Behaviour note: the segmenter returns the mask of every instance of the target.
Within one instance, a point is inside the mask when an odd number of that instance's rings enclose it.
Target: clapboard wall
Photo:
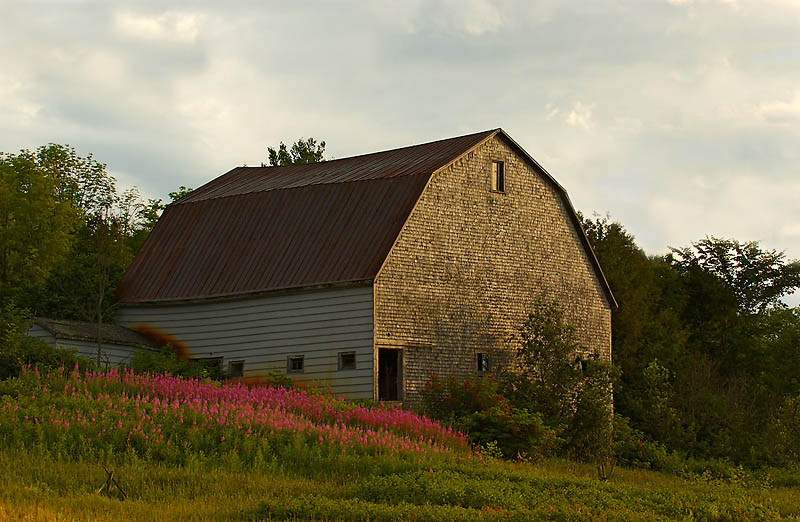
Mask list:
[[[74,350],[80,355],[93,361],[97,360],[97,343],[91,341],[56,338],[52,333],[38,325],[34,324],[27,332],[28,336],[42,339],[51,345],[57,348]],[[142,347],[136,347],[123,345],[111,344],[104,342],[101,355],[101,365],[106,366],[117,366],[129,362],[133,355]]]
[[[135,305],[122,307],[117,314],[117,323],[135,330],[155,330],[178,341],[192,358],[223,358],[223,368],[228,369],[231,362],[244,361],[244,378],[264,376],[273,371],[286,372],[289,356],[305,356],[303,373],[289,373],[291,377],[303,381],[328,383],[335,394],[348,398],[373,398],[373,296],[371,285],[277,294],[253,298],[161,305]],[[340,352],[356,352],[356,369],[339,370],[339,356]]]

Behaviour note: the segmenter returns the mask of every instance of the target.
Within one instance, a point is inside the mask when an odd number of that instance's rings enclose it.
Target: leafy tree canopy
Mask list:
[[[92,196],[90,187],[81,187],[78,180],[85,178],[87,164],[76,161],[71,154],[72,150],[60,145],[51,145],[41,148],[35,153],[23,149],[19,154],[0,154],[0,286],[6,298],[23,287],[43,281],[51,270],[69,251],[72,240],[71,232],[78,226],[82,209],[72,203],[77,200],[85,202]],[[95,165],[89,165],[87,170],[92,170]]]
[[[679,249],[672,247],[670,259],[683,273],[699,270],[718,278],[735,299],[740,313],[761,313],[770,307],[781,306],[780,299],[800,287],[800,261],[787,261],[783,252],[773,250],[763,250],[756,241],[741,243],[733,239],[716,238],[711,236],[694,243],[689,247]]]
[[[176,191],[170,192],[168,194],[171,200],[171,202],[175,202],[192,192],[195,189],[181,185]]]
[[[309,137],[305,141],[302,137],[289,148],[281,141],[277,150],[272,147],[268,147],[268,154],[269,166],[284,166],[296,164],[300,164],[313,163],[325,161],[323,156],[326,144],[325,141],[318,142],[313,138]],[[266,166],[263,162],[261,166]]]

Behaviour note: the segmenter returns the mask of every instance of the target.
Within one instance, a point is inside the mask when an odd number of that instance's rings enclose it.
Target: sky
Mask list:
[[[309,136],[326,141],[326,157],[340,158],[502,127],[567,189],[575,207],[585,214],[599,213],[621,222],[648,254],[660,254],[708,236],[760,241],[763,247],[783,251],[792,259],[800,259],[800,0],[761,0],[513,1],[467,0],[328,2],[29,1],[0,1],[0,151],[12,152],[49,143],[66,143],[106,164],[122,189],[136,185],[146,197],[162,198],[181,185],[196,187],[240,164],[257,165],[266,160],[267,147]],[[789,302],[800,303],[800,292]]]

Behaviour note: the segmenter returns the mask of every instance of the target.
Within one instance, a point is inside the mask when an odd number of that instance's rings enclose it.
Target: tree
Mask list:
[[[774,326],[774,321],[769,320],[770,311],[786,307],[779,299],[800,287],[800,262],[787,260],[782,252],[761,249],[757,242],[741,243],[735,240],[719,238],[711,236],[682,249],[673,248],[669,260],[676,271],[680,273],[689,298],[684,311],[684,321],[691,329],[690,343],[696,351],[708,354],[722,365],[720,369],[724,375],[742,375],[752,379],[770,371],[770,343],[767,334]]]
[[[0,292],[3,299],[17,299],[23,289],[43,282],[49,273],[68,253],[72,242],[71,233],[79,223],[80,213],[64,195],[64,171],[69,172],[69,164],[63,169],[56,169],[54,163],[42,163],[41,155],[60,149],[57,145],[39,148],[37,155],[24,149],[17,155],[0,153]]]
[[[171,200],[171,204],[177,201],[192,192],[195,189],[181,185],[176,191],[170,192],[168,194]]]
[[[690,333],[681,320],[686,298],[679,273],[663,258],[647,256],[624,226],[605,217],[596,216],[593,220],[582,218],[582,223],[618,304],[618,308],[612,311],[612,338],[614,365],[620,369],[621,376],[614,389],[615,410],[629,419],[636,428],[659,440],[664,436],[674,437],[678,432],[665,430],[671,423],[652,415],[654,374],[648,370],[655,362],[663,371],[659,376],[660,393],[673,397],[672,386],[682,360],[686,353],[686,344]],[[667,412],[675,404],[663,404]]]
[[[510,344],[516,361],[523,370],[509,369],[503,376],[502,380],[506,385],[506,395],[513,397],[516,404],[532,405],[531,410],[542,413],[547,424],[556,426],[569,417],[572,409],[572,399],[581,379],[581,369],[576,363],[577,357],[586,350],[578,343],[574,327],[566,322],[560,307],[541,298],[535,309],[510,340]]]
[[[322,140],[318,145],[314,138],[309,137],[306,141],[302,137],[289,148],[281,141],[277,150],[272,147],[268,147],[268,158],[270,166],[284,166],[296,164],[300,164],[313,163],[325,161],[323,156],[326,143]],[[261,166],[266,166],[263,162]]]
[[[560,307],[544,298],[540,298],[533,311],[510,341],[517,368],[505,370],[502,374],[504,393],[515,407],[542,414],[546,425],[557,430],[564,430],[567,454],[579,460],[596,461],[604,467],[611,455],[612,417],[612,389],[618,373],[610,362],[599,359],[591,348],[579,344],[574,326],[567,322]]]
[[[736,303],[738,312],[748,314],[759,314],[772,307],[781,306],[781,298],[800,287],[800,260],[787,261],[783,252],[761,249],[758,243],[754,241],[741,243],[733,239],[716,238],[711,236],[694,243],[689,247],[680,249],[672,247],[670,260],[680,271],[685,273],[697,269],[717,278],[731,294]]]
[[[44,172],[58,181],[57,199],[68,203],[84,215],[95,214],[113,206],[118,197],[113,176],[109,175],[106,169],[106,165],[95,160],[91,153],[84,157],[79,156],[73,147],[68,145],[52,144],[38,148],[35,155],[37,164]]]

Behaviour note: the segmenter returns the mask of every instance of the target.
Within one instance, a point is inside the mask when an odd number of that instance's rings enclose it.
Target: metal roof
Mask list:
[[[51,333],[56,339],[77,340],[91,342],[97,342],[97,323],[67,320],[60,320],[36,317],[34,323]],[[103,343],[120,345],[154,347],[159,345],[137,332],[115,324],[103,323],[101,328]]]
[[[432,173],[491,136],[495,130],[404,148],[319,163],[281,167],[239,167],[215,179],[167,207],[119,285],[118,300],[124,303],[170,301],[232,296],[311,286],[368,281],[374,278]]]
[[[377,179],[354,183],[341,183],[253,193],[169,206],[120,283],[119,298],[122,302],[177,300],[205,297],[220,297],[307,286],[369,280],[375,276],[430,175],[415,175],[401,178]]]
[[[375,277],[432,173],[466,153],[490,137],[498,134],[521,152],[562,195],[612,306],[617,305],[565,190],[500,128],[474,134],[403,148],[318,163],[280,167],[238,167],[204,185],[167,207],[118,286],[118,300],[123,303],[163,302],[241,296],[278,290],[369,281]]]
[[[391,178],[422,174],[429,175],[493,134],[498,129],[402,148],[317,163],[304,164],[281,167],[238,167],[202,186],[179,200],[176,204],[194,203],[201,200],[273,190],[297,188],[305,186]]]

